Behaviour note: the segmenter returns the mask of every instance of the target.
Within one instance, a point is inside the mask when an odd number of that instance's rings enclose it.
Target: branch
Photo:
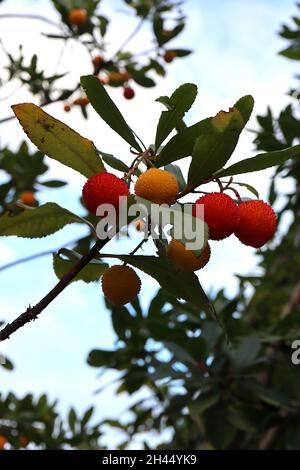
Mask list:
[[[143,25],[145,21],[145,18],[142,18],[137,25],[130,35],[129,35],[121,45],[117,51],[114,55],[115,58],[119,53],[121,53],[123,50],[128,44],[136,35],[139,32]]]
[[[105,240],[98,240],[87,254],[82,257],[78,262],[56,285],[44,298],[33,307],[29,306],[26,311],[16,318],[13,322],[6,325],[0,332],[0,342],[9,338],[11,334],[12,334],[29,322],[36,319],[39,314],[64,290],[77,275],[98,253],[110,240],[108,236]]]

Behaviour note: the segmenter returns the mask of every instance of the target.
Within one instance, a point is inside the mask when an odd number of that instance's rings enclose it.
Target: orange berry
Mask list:
[[[179,187],[177,179],[174,175],[167,171],[155,168],[151,168],[145,172],[140,175],[136,182],[135,187],[135,194],[154,203],[159,204],[166,204],[170,205],[174,203],[179,191]]]
[[[70,112],[71,110],[71,106],[69,104],[65,104],[64,107],[64,111],[66,112]]]
[[[273,238],[277,227],[277,218],[275,213],[271,206],[261,200],[253,200],[251,201],[246,201],[241,203],[238,208],[240,219],[239,224],[235,231],[235,235],[243,244],[257,248],[261,247]]]
[[[169,51],[166,51],[163,57],[165,62],[167,63],[171,63],[176,57],[176,52],[171,50],[167,50]]]
[[[172,240],[168,246],[167,253],[169,258],[177,269],[184,272],[193,272],[198,270],[204,267],[208,262],[210,258],[211,253],[210,246],[207,244],[201,253],[198,257],[190,250],[186,248],[184,244],[176,240]]]
[[[84,186],[82,191],[84,203],[89,211],[96,214],[98,206],[102,204],[112,204],[118,211],[119,205],[119,197],[129,195],[129,191],[127,186],[124,181],[113,174],[106,172],[101,172],[90,177]]]
[[[73,104],[76,105],[82,106],[84,107],[88,105],[89,104],[89,100],[87,96],[83,96],[83,97],[78,98],[74,100]]]
[[[87,12],[85,9],[81,8],[75,8],[69,12],[69,17],[68,15],[69,22],[71,25],[82,26],[87,22],[88,18]]]
[[[95,56],[94,56],[92,60],[92,64],[96,67],[102,66],[101,65],[103,62],[103,57],[99,55]]]
[[[210,193],[198,199],[193,208],[193,215],[196,216],[196,205],[204,205],[204,220],[207,224],[209,228],[209,238],[213,240],[222,240],[230,236],[238,226],[240,218],[237,204],[234,201],[231,197],[223,193]]]
[[[135,91],[130,87],[125,87],[123,90],[123,95],[126,99],[130,100],[130,99],[134,98],[135,94]]]
[[[123,77],[121,72],[120,72],[113,71],[109,73],[109,81],[116,82],[123,81]]]
[[[27,447],[27,446],[29,443],[30,442],[27,436],[23,435],[21,435],[20,438],[20,446],[24,448]]]
[[[135,227],[137,231],[143,231],[145,227],[145,222],[143,220],[139,220],[135,223]]]
[[[133,300],[138,294],[140,290],[141,284],[140,278],[132,268],[128,266],[121,266],[113,266],[105,271],[102,277],[102,289],[104,294],[113,304],[117,306],[121,306]]]
[[[37,201],[33,192],[31,191],[25,191],[21,193],[19,197],[22,203],[29,206],[35,206],[37,203]]]
[[[126,70],[120,72],[120,76],[122,77],[122,80],[127,81],[131,78],[131,74]]]
[[[8,441],[6,437],[4,435],[0,435],[0,450],[4,450],[5,445]]]

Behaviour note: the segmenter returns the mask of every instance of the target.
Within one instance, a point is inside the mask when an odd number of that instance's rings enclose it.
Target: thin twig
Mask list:
[[[145,18],[142,18],[137,25],[130,35],[129,35],[121,45],[114,55],[115,58],[119,53],[121,53],[123,50],[128,44],[136,35],[139,32],[143,25],[145,21]]]
[[[0,266],[0,272],[4,271],[5,270],[16,266],[36,259],[47,256],[51,255],[56,252],[57,252],[63,248],[72,245],[78,241],[78,239],[76,239],[56,249],[50,250],[45,251],[24,257],[8,263],[4,265]]]
[[[16,318],[13,322],[6,325],[0,332],[0,342],[9,338],[11,334],[13,334],[27,323],[36,319],[38,315],[42,313],[45,308],[64,290],[77,275],[94,257],[98,255],[99,251],[111,240],[108,236],[105,240],[98,240],[87,254],[82,257],[76,264],[55,286],[46,296],[33,307],[29,306],[26,311]]]
[[[30,14],[10,13],[5,13],[0,15],[0,19],[10,18],[14,18],[29,19],[41,21],[53,26],[54,26],[59,29],[61,29],[60,25],[57,23],[41,15]]]

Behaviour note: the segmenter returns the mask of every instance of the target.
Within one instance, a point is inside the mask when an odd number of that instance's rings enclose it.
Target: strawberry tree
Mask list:
[[[0,339],[4,340],[28,322],[35,319],[73,280],[96,281],[103,276],[103,289],[109,300],[121,305],[133,300],[141,287],[134,268],[141,270],[156,279],[159,285],[174,297],[191,303],[196,310],[219,321],[213,304],[208,298],[192,268],[182,270],[180,263],[184,266],[190,262],[185,259],[196,261],[207,249],[208,239],[222,239],[235,233],[242,242],[254,246],[261,246],[274,236],[276,225],[276,217],[271,207],[259,200],[244,201],[238,188],[245,186],[243,182],[235,182],[235,176],[279,165],[298,154],[300,145],[247,158],[228,166],[228,161],[236,147],[240,135],[248,121],[254,105],[252,96],[246,96],[238,100],[229,111],[222,111],[191,126],[185,126],[184,117],[196,98],[197,86],[188,83],[181,86],[169,97],[162,97],[157,100],[167,109],[162,112],[157,126],[154,144],[146,145],[129,126],[103,86],[95,76],[83,76],[81,80],[82,86],[94,108],[101,118],[128,143],[133,162],[128,165],[121,159],[98,150],[93,142],[83,137],[33,104],[16,104],[13,109],[25,132],[41,152],[81,173],[88,179],[83,189],[83,199],[91,215],[83,217],[50,202],[36,208],[24,208],[21,214],[4,214],[0,220],[0,235],[5,236],[15,235],[20,237],[37,238],[47,236],[69,224],[77,223],[88,225],[95,244],[83,255],[74,250],[63,249],[53,256],[54,269],[59,280],[56,286],[34,306],[30,307],[14,321],[3,328],[0,333]],[[197,231],[202,233],[201,242],[192,248],[188,248],[189,234],[183,234],[180,239],[176,238],[176,217],[171,232],[166,234],[166,227],[156,219],[151,220],[152,212],[148,213],[148,233],[130,254],[101,253],[102,248],[111,240],[111,232],[115,235],[135,220],[130,211],[133,205],[144,203],[147,209],[151,208],[169,214],[176,200],[180,208],[189,204],[189,196],[202,190],[209,183],[215,183],[217,190],[210,193],[211,199],[206,203],[207,194],[193,205],[190,217]],[[105,203],[111,204],[120,216],[115,226],[108,227],[105,237],[98,237],[97,221],[105,220],[104,226],[111,226],[102,213],[102,218],[95,216],[95,209]],[[186,182],[176,162],[190,156],[191,161]],[[119,274],[114,275],[108,263],[110,259],[118,259],[124,263]],[[143,245],[153,240],[154,244],[153,255],[146,256],[137,253]],[[169,235],[180,244],[170,256]],[[123,179],[114,175],[113,170],[118,170],[124,173]],[[256,193],[255,189],[246,184],[246,189]],[[158,237],[152,236],[154,224]],[[188,219],[182,218],[180,223],[185,225]],[[205,212],[198,212],[197,206],[201,206]]]

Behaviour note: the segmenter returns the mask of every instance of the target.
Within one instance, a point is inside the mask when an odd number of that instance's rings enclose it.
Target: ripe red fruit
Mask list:
[[[240,217],[237,204],[227,195],[223,193],[210,193],[198,199],[193,208],[193,215],[196,216],[196,205],[201,204],[204,206],[204,220],[207,224],[209,228],[209,238],[213,240],[221,240],[231,235],[238,226]]]
[[[246,201],[241,203],[238,208],[240,217],[240,221],[235,233],[235,234],[243,244],[257,248],[259,248],[272,239],[275,233],[277,225],[277,218],[275,213],[271,206],[261,200],[255,200],[251,201]]]
[[[128,196],[129,192],[128,188],[124,181],[113,174],[105,172],[101,172],[92,176],[85,184],[82,191],[84,203],[89,211],[95,214],[99,205],[104,204],[112,204],[118,211],[119,205],[119,196]]]
[[[131,99],[135,96],[135,91],[130,87],[124,87],[123,91],[123,95],[125,98],[130,100]]]

